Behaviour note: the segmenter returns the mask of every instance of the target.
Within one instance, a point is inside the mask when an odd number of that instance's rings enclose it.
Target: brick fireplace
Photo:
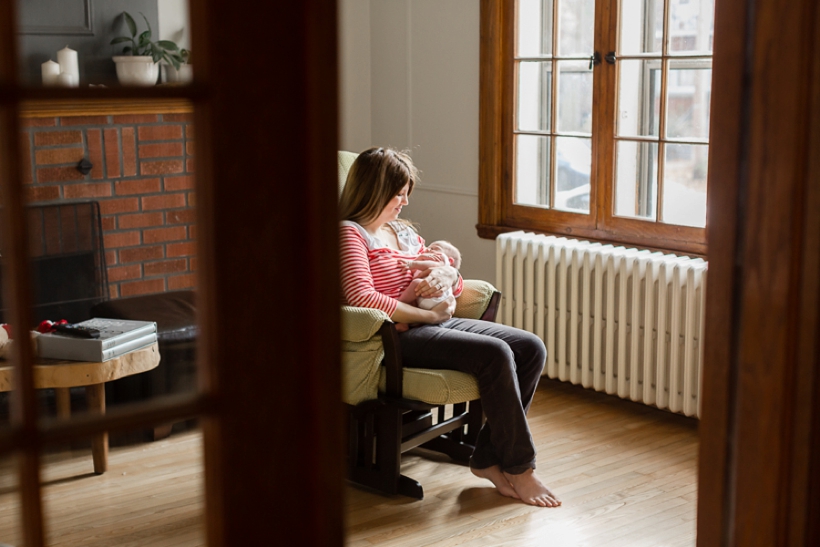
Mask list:
[[[21,142],[23,173],[29,203],[94,199],[100,202],[111,298],[194,288],[197,263],[195,245],[196,237],[192,115],[186,112],[95,115],[65,115],[26,117],[21,120]],[[85,157],[93,166],[85,176],[75,167]]]

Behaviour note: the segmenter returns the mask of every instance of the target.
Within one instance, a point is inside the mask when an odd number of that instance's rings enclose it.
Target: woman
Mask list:
[[[501,494],[541,507],[556,507],[562,503],[535,475],[535,450],[525,418],[546,360],[546,350],[542,341],[528,332],[480,320],[454,319],[455,297],[451,297],[427,310],[397,300],[415,275],[402,264],[426,251],[423,240],[409,223],[398,218],[419,175],[408,156],[392,149],[372,148],[360,154],[352,165],[340,200],[341,226],[341,276],[343,295],[346,304],[383,310],[394,322],[415,325],[399,335],[403,364],[408,367],[454,369],[471,374],[477,378],[482,404],[487,421],[480,431],[470,462],[470,469],[477,476],[490,480]],[[462,278],[452,266],[443,265],[421,272],[422,280],[415,289],[418,297],[438,298],[450,287],[456,297],[462,292]]]

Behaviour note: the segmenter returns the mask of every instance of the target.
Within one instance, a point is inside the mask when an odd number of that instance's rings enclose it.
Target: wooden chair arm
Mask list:
[[[401,360],[398,335],[394,323],[390,322],[384,322],[379,330],[381,336],[384,349],[384,355],[383,364],[385,368],[386,380],[385,394],[390,397],[397,398],[401,398],[403,394],[403,366]]]

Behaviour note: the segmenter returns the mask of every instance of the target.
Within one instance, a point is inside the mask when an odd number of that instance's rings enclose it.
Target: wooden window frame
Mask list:
[[[614,210],[614,194],[615,100],[603,100],[613,96],[617,88],[616,67],[604,62],[596,66],[593,100],[594,104],[590,201],[590,211],[588,215],[519,205],[513,204],[514,155],[515,77],[514,43],[515,31],[515,0],[481,0],[480,89],[480,120],[479,219],[477,230],[479,237],[492,239],[504,232],[523,230],[573,237],[700,256],[706,253],[706,229],[667,224],[633,218],[617,217],[607,212]],[[618,20],[617,0],[596,0],[595,52],[616,51],[617,26]]]

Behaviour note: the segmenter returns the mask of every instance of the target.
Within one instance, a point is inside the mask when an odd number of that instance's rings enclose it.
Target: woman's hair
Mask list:
[[[378,148],[374,147],[360,153],[351,166],[340,200],[339,210],[341,219],[353,221],[363,225],[375,220],[389,202],[408,184],[408,196],[418,179],[418,171],[407,154],[391,148]]]

